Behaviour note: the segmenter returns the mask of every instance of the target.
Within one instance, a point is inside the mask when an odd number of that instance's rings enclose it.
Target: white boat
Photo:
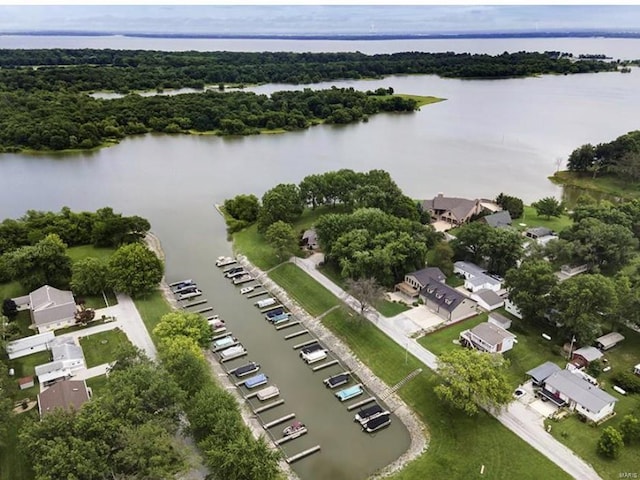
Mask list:
[[[269,297],[269,298],[261,300],[255,302],[255,306],[256,306],[261,309],[264,308],[271,306],[276,304],[276,300],[272,297]]]
[[[304,351],[301,355],[302,359],[308,364],[312,364],[327,358],[327,350],[322,349],[320,350],[314,350],[316,351],[305,353]]]
[[[187,293],[183,293],[178,295],[178,299],[181,300],[185,300],[197,297],[201,295],[202,295],[202,293],[199,289],[195,289],[195,291],[190,291]]]
[[[235,263],[237,262],[234,258],[226,256],[221,256],[219,257],[218,257],[215,263],[216,266],[221,267]]]
[[[241,276],[234,278],[232,283],[235,285],[240,285],[238,284],[246,283],[253,280],[253,278],[250,274],[246,273]]]
[[[306,426],[302,422],[296,421],[290,425],[286,427],[283,431],[283,435],[286,437],[292,437],[294,438],[303,434],[307,432]]]
[[[249,287],[244,287],[240,289],[240,294],[244,295],[254,291],[255,287],[256,286],[247,286]]]
[[[226,360],[244,355],[246,351],[242,345],[237,345],[226,349],[220,352],[220,355],[223,360]]]
[[[231,346],[237,343],[237,339],[231,335],[229,333],[229,335],[214,341],[213,343],[213,347],[214,351],[226,347]]]
[[[261,401],[262,401],[275,397],[279,395],[279,389],[275,386],[270,386],[263,389],[262,389],[256,393],[256,397]]]

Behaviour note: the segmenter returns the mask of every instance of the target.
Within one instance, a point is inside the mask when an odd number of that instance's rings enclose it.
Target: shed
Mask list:
[[[626,338],[618,332],[611,332],[607,334],[597,338],[596,341],[596,347],[602,350],[607,350],[613,347]]]
[[[34,377],[32,376],[26,376],[28,377],[23,377],[19,379],[18,378],[18,382],[20,390],[24,390],[34,386]]]
[[[571,363],[575,365],[580,368],[585,367],[590,363],[603,357],[602,352],[596,348],[591,346],[589,347],[583,347],[574,351],[572,355]]]
[[[487,311],[491,311],[501,307],[504,305],[504,299],[492,290],[488,289],[483,289],[471,294],[471,298],[477,301],[479,306]]]
[[[499,313],[489,313],[488,322],[498,326],[506,330],[508,330],[511,326],[512,320],[507,317]]]
[[[542,385],[546,379],[550,377],[553,374],[561,370],[561,368],[553,362],[548,361],[526,372],[532,379],[534,385]]]

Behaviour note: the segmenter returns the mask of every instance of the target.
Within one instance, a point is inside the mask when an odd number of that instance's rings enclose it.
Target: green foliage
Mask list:
[[[363,316],[366,309],[373,307],[378,301],[382,299],[386,289],[379,285],[375,278],[369,277],[355,280],[351,278],[347,279],[346,283],[347,287],[346,291],[360,303],[360,315]]]
[[[604,171],[610,174],[623,178],[627,181],[637,181],[640,177],[640,131],[636,130],[622,135],[610,142],[596,145],[586,144],[579,147],[570,154],[568,161],[568,167],[570,171],[579,172],[593,172],[594,177],[600,171]]]
[[[516,219],[522,217],[524,210],[524,206],[523,201],[519,198],[507,195],[500,193],[495,200],[498,205],[504,210],[508,210],[512,219]]]
[[[441,241],[432,249],[432,258],[429,264],[430,266],[437,267],[448,277],[453,275],[453,264],[454,252],[449,242]]]
[[[200,314],[181,311],[173,311],[162,316],[161,320],[153,330],[153,335],[163,340],[181,336],[187,337],[194,341],[199,346],[204,348],[208,346],[212,335],[211,329],[206,319]]]
[[[280,184],[265,193],[262,198],[262,206],[260,209],[258,217],[258,231],[264,233],[270,225],[278,221],[282,221],[288,223],[293,223],[302,214],[303,206],[299,188],[293,184]]]
[[[640,441],[640,420],[636,417],[630,414],[624,417],[619,427],[624,440],[625,444],[629,445]]]
[[[266,229],[265,236],[266,241],[274,250],[281,261],[286,259],[293,255],[298,249],[298,238],[296,233],[291,224],[279,220],[272,224]]]
[[[509,299],[516,304],[525,319],[532,322],[542,322],[544,317],[551,305],[549,296],[548,295],[557,284],[557,277],[554,275],[552,266],[547,262],[543,260],[526,260],[517,268],[510,269],[505,276],[505,287],[509,293]]]
[[[260,206],[258,198],[254,194],[246,195],[242,195],[242,194],[230,199],[225,200],[224,205],[225,212],[233,218],[244,222],[248,225],[256,221],[258,217]]]
[[[145,246],[141,244],[131,244],[120,247],[109,260],[109,283],[115,291],[123,292],[133,296],[143,295],[149,293],[155,289],[162,278],[164,268],[161,260],[150,250]]]
[[[9,392],[11,387],[11,380],[8,375],[9,368],[4,361],[0,361],[0,447],[6,445],[6,442],[13,413],[12,412],[13,404],[9,396]],[[5,324],[0,317],[0,327],[3,327]],[[4,345],[0,343],[0,347],[4,349]],[[4,337],[0,340],[4,341]]]
[[[210,375],[210,371],[200,347],[193,338],[185,336],[180,335],[162,338],[159,344],[158,353],[163,365],[173,377],[180,388],[186,393],[189,398],[199,391],[206,383],[211,381]]]
[[[107,289],[108,283],[108,266],[105,261],[91,257],[76,261],[72,266],[71,288],[75,294],[84,295],[97,295]]]
[[[640,393],[640,377],[629,371],[617,371],[612,377],[612,381],[619,386],[624,390],[629,393]]]
[[[579,171],[586,172],[593,166],[596,155],[595,148],[590,144],[585,144],[573,151],[568,158],[568,169],[571,171]]]
[[[586,368],[586,373],[590,375],[595,378],[599,377],[603,370],[603,365],[601,361],[599,360],[595,360],[591,362],[590,362]]]
[[[623,438],[619,431],[610,426],[604,428],[598,443],[598,452],[602,455],[612,459],[618,457],[624,444]]]
[[[460,348],[445,353],[440,356],[438,362],[438,373],[442,378],[443,382],[434,388],[438,397],[453,407],[463,411],[470,416],[479,413],[479,407],[497,409],[508,403],[511,399],[511,389],[506,372],[508,362],[501,357],[473,350]]]
[[[564,210],[564,205],[554,197],[546,197],[536,202],[532,203],[532,205],[536,210],[538,215],[545,216],[547,220],[552,217],[560,217]]]

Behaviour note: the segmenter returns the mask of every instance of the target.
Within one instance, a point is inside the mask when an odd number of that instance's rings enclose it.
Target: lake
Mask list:
[[[391,428],[370,437],[361,433],[350,421],[346,409],[323,388],[321,371],[314,375],[299,359],[291,346],[262,319],[249,300],[242,298],[214,266],[215,257],[230,253],[222,220],[213,205],[242,192],[260,195],[278,183],[298,183],[306,175],[344,168],[357,170],[386,169],[401,187],[412,198],[428,198],[442,191],[445,195],[493,198],[501,191],[522,198],[527,204],[545,196],[562,194],[546,177],[563,165],[570,152],[580,144],[605,142],[638,127],[636,118],[640,107],[640,72],[634,68],[631,74],[608,73],[497,80],[467,80],[443,79],[433,76],[394,76],[382,80],[329,82],[307,87],[324,88],[334,85],[366,90],[392,86],[396,92],[440,97],[448,99],[411,114],[382,114],[371,117],[369,122],[343,126],[326,125],[284,134],[228,138],[210,136],[153,134],[127,138],[116,146],[89,153],[28,155],[0,154],[0,218],[17,217],[29,209],[58,211],[64,205],[76,210],[94,210],[106,205],[126,214],[138,214],[149,219],[165,250],[168,282],[190,277],[196,280],[211,304],[250,351],[251,358],[263,364],[263,371],[280,387],[287,404],[272,412],[273,416],[292,412],[311,429],[308,437],[291,443],[288,452],[295,453],[305,442],[322,445],[322,451],[293,465],[303,479],[363,479],[399,456],[408,446],[408,434],[396,421]],[[611,47],[613,41],[590,39],[543,39],[536,44],[557,43],[562,51],[574,41],[583,53],[608,53],[597,45]],[[504,51],[507,44],[519,50],[532,39],[494,42],[468,41],[458,48],[484,44]],[[239,49],[280,49],[272,41],[236,41]],[[119,48],[140,48],[143,40],[161,49],[162,40],[125,38]],[[73,46],[97,47],[96,41],[122,41],[108,36],[97,39],[75,37]],[[260,94],[305,86],[265,85],[252,89]],[[364,47],[388,51],[396,49],[399,44],[362,42]],[[194,40],[170,40],[173,49],[192,49]],[[22,47],[37,47],[42,37],[27,37]],[[14,47],[10,37],[0,37],[3,47]],[[309,42],[296,42],[297,50],[312,48]]]

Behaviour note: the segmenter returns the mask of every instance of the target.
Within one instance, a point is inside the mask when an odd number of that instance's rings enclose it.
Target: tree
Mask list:
[[[254,194],[246,195],[242,194],[236,196],[232,199],[225,200],[224,205],[225,210],[231,217],[248,223],[249,224],[254,222],[257,220],[260,207],[258,198]]]
[[[564,207],[561,202],[553,197],[545,197],[531,205],[535,208],[538,215],[544,215],[548,220],[552,217],[560,217],[564,211]]]
[[[524,206],[523,201],[519,198],[507,195],[500,193],[495,200],[498,205],[504,210],[508,211],[512,219],[516,219],[522,217],[524,210]]]
[[[162,278],[164,269],[162,262],[155,254],[144,245],[136,243],[122,246],[112,255],[108,262],[109,276],[109,283],[114,290],[134,296],[144,295],[154,290]]]
[[[580,344],[589,345],[601,334],[603,320],[616,311],[618,301],[614,283],[610,278],[597,274],[583,274],[568,279],[556,285],[550,293],[551,303],[557,311],[557,321],[570,339],[574,334]]]
[[[523,237],[516,231],[508,229],[493,229],[493,233],[489,236],[487,244],[483,247],[487,250],[488,263],[487,267],[490,272],[500,275],[504,275],[508,270],[516,266],[518,261],[522,256],[523,248],[522,250]]]
[[[453,248],[457,258],[465,259],[479,264],[484,263],[484,257],[488,252],[487,246],[494,233],[494,229],[485,223],[479,222],[471,222],[460,227],[456,235],[456,239],[451,242]]]
[[[622,421],[619,427],[624,441],[626,445],[631,444],[640,441],[640,420],[636,417],[630,414],[624,416]]]
[[[368,278],[354,279],[350,278],[346,280],[347,292],[359,302],[360,314],[362,317],[367,309],[373,307],[377,301],[383,297],[385,291],[383,287],[378,284],[375,278],[369,277]]]
[[[301,197],[299,188],[293,184],[280,184],[275,187],[264,194],[262,198],[262,205],[258,217],[258,229],[262,234],[272,224],[280,220],[288,223],[292,223],[299,217],[303,210],[303,203]]]
[[[5,316],[9,319],[14,319],[17,314],[17,306],[14,300],[9,298],[3,300],[2,312],[1,312],[3,316]]]
[[[71,277],[71,260],[66,253],[66,246],[57,234],[49,234],[34,245],[21,247],[10,254],[9,266],[13,279],[17,280],[26,289],[30,291],[47,284],[57,288],[67,288]]]
[[[480,407],[492,409],[500,408],[511,400],[511,387],[506,371],[509,362],[502,357],[469,349],[460,348],[452,350],[441,355],[438,361],[438,372],[443,381],[433,389],[438,397],[453,407],[461,410],[470,415],[476,414]]]
[[[618,457],[624,444],[623,438],[619,431],[610,426],[604,428],[598,443],[598,452],[604,456],[614,459]]]
[[[211,381],[209,367],[205,360],[204,355],[199,345],[191,338],[179,334],[178,336],[166,337],[162,339],[159,345],[158,352],[163,365],[175,379],[178,385],[190,398],[203,387],[206,383]]]
[[[589,170],[593,165],[595,157],[595,149],[593,145],[589,144],[585,144],[572,152],[568,159],[568,168],[570,171],[585,172]]]
[[[430,266],[437,267],[447,276],[451,276],[453,273],[453,264],[454,252],[449,243],[445,241],[441,241],[434,247],[433,252],[432,261],[430,262]]]
[[[73,264],[72,268],[71,287],[74,293],[81,295],[97,295],[107,289],[108,283],[108,267],[106,262],[97,258],[89,257],[77,261]]]
[[[212,334],[211,328],[205,318],[200,314],[181,311],[173,311],[162,316],[161,320],[154,329],[153,334],[162,339],[168,339],[179,336],[187,337],[191,339],[198,345],[203,348],[209,346]]]
[[[281,261],[287,259],[299,250],[298,245],[298,239],[296,233],[291,224],[279,220],[269,226],[265,233],[265,239],[270,246],[275,250],[277,256]]]
[[[6,436],[12,421],[13,421],[13,403],[9,395],[10,387],[13,383],[9,377],[8,374],[9,369],[5,362],[0,361],[0,446],[4,446],[6,444],[7,436]],[[3,318],[0,318],[0,329],[4,326]],[[4,339],[0,339],[3,343],[0,343],[0,348],[4,349]]]

